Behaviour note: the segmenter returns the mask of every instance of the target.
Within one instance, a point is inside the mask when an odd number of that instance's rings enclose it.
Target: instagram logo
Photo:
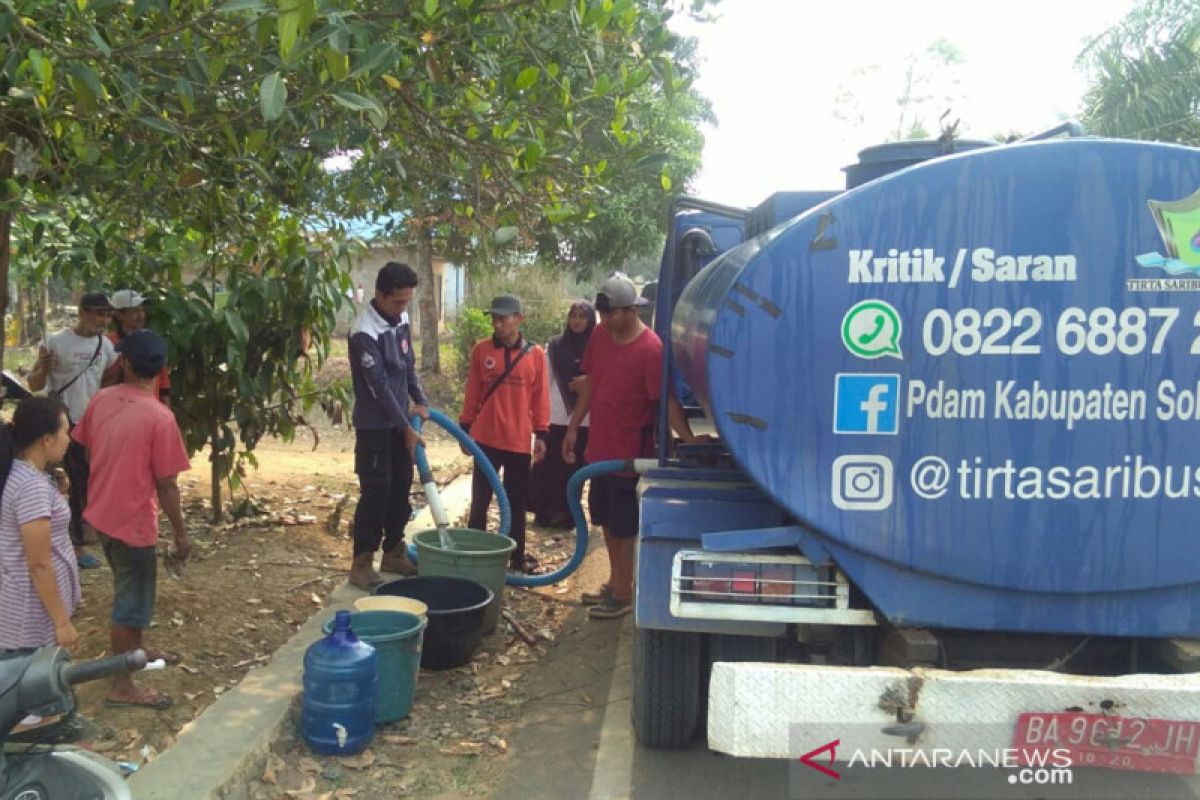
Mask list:
[[[832,478],[832,499],[835,506],[843,510],[882,510],[891,506],[893,498],[893,464],[887,457],[878,455],[847,455],[836,458],[833,463]]]

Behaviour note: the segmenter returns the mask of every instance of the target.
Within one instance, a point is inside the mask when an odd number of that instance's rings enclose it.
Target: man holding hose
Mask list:
[[[352,419],[356,431],[355,468],[360,484],[360,497],[353,523],[353,560],[348,582],[368,592],[383,581],[373,565],[374,555],[383,545],[382,571],[413,576],[417,570],[408,558],[403,534],[412,512],[410,493],[416,447],[425,444],[409,422],[410,410],[427,420],[429,404],[417,373],[407,311],[419,279],[408,264],[389,262],[378,272],[374,299],[362,306],[349,335],[349,358],[355,399]]]

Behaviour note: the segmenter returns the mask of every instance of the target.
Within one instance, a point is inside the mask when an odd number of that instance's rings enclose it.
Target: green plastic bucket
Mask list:
[[[422,640],[426,622],[412,613],[388,610],[351,611],[351,629],[357,637],[375,647],[378,655],[378,673],[376,723],[382,723],[404,719],[411,711],[421,656]],[[334,623],[331,619],[322,627],[326,635],[332,632]]]
[[[438,532],[434,530],[420,531],[412,537],[417,549],[419,575],[462,577],[478,582],[492,591],[494,598],[485,615],[483,633],[488,634],[495,630],[499,620],[503,599],[503,593],[510,555],[517,544],[508,537],[473,529],[451,528],[449,532],[453,542],[453,549],[442,549]]]

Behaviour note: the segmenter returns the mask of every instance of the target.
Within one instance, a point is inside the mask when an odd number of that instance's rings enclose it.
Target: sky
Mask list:
[[[917,70],[930,78],[921,93],[932,97],[926,108],[948,106],[962,136],[991,139],[999,134],[1039,132],[1078,115],[1087,80],[1075,62],[1085,42],[1117,22],[1136,4],[1136,0],[823,0],[723,0],[715,9],[717,21],[698,25],[681,21],[675,29],[699,39],[700,68],[699,91],[710,100],[719,123],[706,129],[702,171],[689,188],[692,195],[732,205],[754,206],[777,190],[842,188],[842,167],[855,161],[858,150],[894,137],[907,62],[940,39],[952,45],[962,57],[958,68]],[[938,111],[926,113],[925,128],[938,132]]]

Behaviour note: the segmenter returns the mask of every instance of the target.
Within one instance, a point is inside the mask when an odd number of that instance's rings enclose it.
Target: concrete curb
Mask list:
[[[631,618],[626,618],[621,627],[611,686],[602,727],[591,788],[588,796],[589,800],[629,800],[633,789],[633,757],[636,746],[630,721],[632,686],[631,655],[633,628]]]
[[[301,626],[265,666],[250,671],[236,688],[226,693],[181,730],[176,743],[128,779],[130,791],[138,800],[219,799],[225,790],[242,779],[259,763],[288,721],[291,707],[302,689],[303,656],[308,646],[323,636],[322,627],[339,608],[351,608],[354,601],[367,593],[343,583],[327,598],[325,606]],[[455,480],[441,493],[447,513],[453,519],[469,504],[471,478],[470,473]],[[428,509],[423,509],[407,528],[410,533],[434,527]]]

